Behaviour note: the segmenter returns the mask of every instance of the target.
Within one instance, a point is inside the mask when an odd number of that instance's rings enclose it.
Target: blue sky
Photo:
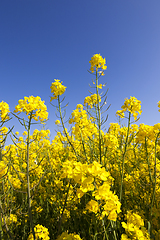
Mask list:
[[[55,110],[50,104],[50,87],[54,79],[60,79],[67,88],[65,101],[70,103],[67,109],[67,116],[69,116],[78,103],[83,103],[85,97],[89,95],[88,88],[93,76],[88,73],[90,66],[89,62],[94,53],[99,53],[106,58],[108,68],[105,72],[105,76],[99,79],[102,83],[107,82],[106,89],[109,88],[108,95],[108,104],[112,104],[108,112],[109,116],[107,124],[118,121],[114,113],[121,108],[126,97],[134,96],[142,102],[142,114],[138,123],[144,123],[152,126],[160,121],[160,114],[158,111],[157,103],[160,99],[160,32],[159,28],[160,24],[160,0],[107,0],[60,0],[56,1],[52,0],[6,0],[0,2],[0,80],[1,86],[0,97],[0,101],[6,101],[10,106],[12,112],[18,100],[30,95],[39,96],[45,101],[49,112],[49,120],[46,126],[51,130],[52,138],[54,137],[56,127],[54,123],[56,119]],[[14,132],[22,129],[15,118],[9,124],[10,126],[15,125]]]

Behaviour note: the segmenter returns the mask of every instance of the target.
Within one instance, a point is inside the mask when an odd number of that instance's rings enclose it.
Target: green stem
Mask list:
[[[64,204],[60,218],[60,220],[58,230],[57,237],[60,233],[60,231],[62,223],[63,216],[65,209],[65,208],[67,204],[67,200],[68,196],[71,183],[70,179],[69,181],[69,186],[68,187],[66,196]]]
[[[30,138],[30,130],[32,117],[32,113],[31,111],[30,116],[28,124],[28,129],[27,144],[27,179],[28,195],[28,209],[30,224],[30,228],[31,228],[34,239],[35,240],[36,240],[35,235],[33,223],[31,208],[31,199],[30,186],[29,171],[29,154]]]
[[[85,155],[86,161],[87,163],[88,161],[87,156],[85,148],[84,141],[81,130],[80,128],[80,134],[82,142],[83,150]]]
[[[102,227],[103,225],[105,235],[104,235],[105,237],[104,236],[104,240],[105,238],[106,237],[107,240],[109,240],[108,236],[105,225],[104,220],[102,217]]]
[[[101,146],[102,137],[101,132],[101,119],[100,104],[99,100],[98,85],[98,73],[96,69],[96,87],[97,101],[98,118],[97,120],[98,124],[99,138],[99,150],[100,160],[100,164],[102,163],[102,159]]]
[[[156,177],[157,179],[156,174],[157,170],[156,165],[157,164],[156,161],[156,157],[157,143],[158,137],[160,133],[160,132],[159,132],[156,138],[155,143],[155,157],[154,172],[154,181],[155,179],[154,183],[153,194],[151,205],[151,218],[152,216],[152,210],[155,198],[156,186]]]
[[[152,187],[154,184],[152,178],[150,166],[148,154],[147,143],[146,136],[145,139],[145,147],[147,160],[149,173],[150,181],[152,183]]]
[[[122,161],[122,171],[121,180],[120,195],[120,203],[122,199],[122,191],[123,185],[124,171],[124,165],[125,157],[127,149],[129,135],[130,123],[131,114],[129,111],[128,126],[127,134],[126,138],[124,150]]]
[[[110,219],[111,226],[113,230],[114,238],[116,240],[117,240],[117,238],[114,225],[115,225],[115,222],[111,220]]]
[[[58,94],[58,104],[60,116],[61,122],[63,127],[64,133],[66,137],[68,142],[72,148],[77,158],[78,160],[79,158],[75,149],[69,138],[64,125],[62,114],[61,108],[61,104],[60,99]]]

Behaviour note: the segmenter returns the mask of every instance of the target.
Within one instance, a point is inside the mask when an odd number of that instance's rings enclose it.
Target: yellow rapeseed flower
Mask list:
[[[1,101],[3,102],[0,102],[0,113],[1,121],[5,121],[5,120],[9,119],[8,112],[9,114],[9,105],[5,102]]]
[[[99,54],[97,54],[93,55],[93,56],[89,62],[91,65],[90,71],[93,73],[95,70],[98,71],[98,69],[105,70],[107,69],[106,62],[105,58],[101,58],[103,57]],[[104,75],[103,71],[101,74],[102,75]]]
[[[80,236],[77,234],[72,233],[68,234],[67,232],[63,232],[57,239],[58,240],[81,240]]]
[[[88,96],[86,97],[84,101],[84,107],[87,103],[88,105],[88,107],[89,105],[92,109],[93,105],[98,104],[97,98],[97,94],[92,94],[94,95]],[[101,102],[101,96],[99,95],[98,94],[99,102]]]
[[[55,123],[56,125],[60,125],[60,120],[56,120]]]
[[[48,116],[47,108],[46,106],[39,96],[35,97],[34,96],[30,96],[28,97],[24,97],[24,101],[23,99],[20,99],[18,102],[19,104],[15,106],[15,108],[14,112],[20,114],[18,113],[24,112],[28,115],[29,114],[32,112],[32,118],[37,121],[38,121],[38,118],[41,121],[47,120]]]
[[[44,228],[43,226],[38,224],[38,226],[37,224],[34,228],[36,239],[49,240],[50,239],[48,230],[45,226]],[[34,238],[33,239],[33,235],[31,232],[28,238],[28,240],[33,240]]]
[[[51,97],[50,101],[55,100],[53,99],[57,99],[58,96],[63,94],[65,91],[66,88],[63,84],[62,86],[62,82],[59,81],[61,80],[55,79],[54,78],[55,82],[52,82],[52,84],[50,88],[51,88],[51,93],[53,93],[53,97]]]
[[[138,100],[134,97],[130,97],[130,99],[126,98],[124,104],[121,108],[122,108],[122,110],[118,110],[116,113],[116,115],[121,116],[119,117],[124,118],[124,112],[129,111],[133,116],[135,121],[137,119],[138,113],[140,114],[142,113],[141,108],[141,101]]]

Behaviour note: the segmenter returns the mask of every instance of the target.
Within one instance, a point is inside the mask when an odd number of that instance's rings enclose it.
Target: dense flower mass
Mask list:
[[[50,101],[55,100],[53,99],[57,99],[58,96],[63,94],[65,91],[66,88],[63,84],[62,86],[62,82],[59,81],[61,80],[55,79],[54,78],[55,82],[52,82],[52,84],[50,88],[51,88],[51,94],[52,92],[54,96],[52,97],[51,97]]]
[[[49,237],[49,233],[47,228],[42,226],[43,225],[38,225],[40,224],[36,225],[34,229],[36,238],[38,240],[38,239],[41,240],[49,240],[50,238]],[[34,240],[33,236],[31,233],[28,238],[28,240]]]
[[[151,240],[160,240],[160,122],[152,126],[144,124],[137,124],[131,121],[131,115],[136,120],[141,111],[141,102],[134,97],[125,100],[121,110],[117,111],[117,115],[124,117],[127,111],[129,114],[127,127],[118,123],[111,123],[108,131],[103,128],[106,117],[106,93],[97,93],[105,86],[97,82],[106,68],[104,59],[99,54],[95,54],[90,61],[92,72],[96,71],[95,78],[93,82],[96,93],[92,93],[84,99],[84,104],[78,104],[67,122],[65,118],[65,107],[59,97],[66,89],[58,79],[51,85],[52,99],[58,99],[55,123],[58,130],[54,139],[50,140],[51,132],[44,127],[40,130],[31,128],[31,118],[42,121],[48,118],[47,108],[40,97],[24,97],[15,108],[16,113],[25,112],[29,118],[28,122],[14,114],[24,128],[23,133],[5,126],[9,111],[9,107],[5,104],[0,104],[1,123],[0,134],[0,209],[1,213],[0,222],[0,231],[3,239],[46,240],[52,239],[59,240]],[[11,134],[12,144],[6,146],[6,137]],[[157,106],[160,107],[160,101]]]
[[[116,114],[123,118],[124,116],[124,112],[129,111],[132,115],[133,113],[134,120],[136,120],[139,112],[140,115],[142,111],[141,110],[141,101],[138,100],[134,97],[130,97],[130,99],[126,98],[124,104],[121,108],[122,108],[122,110],[118,110]]]
[[[97,54],[93,55],[93,56],[89,62],[91,65],[90,71],[93,73],[96,69],[96,71],[99,69],[103,70],[102,71],[107,69],[106,62],[105,58],[101,58],[103,57],[99,54]],[[101,75],[105,75],[103,73],[103,71]]]
[[[92,108],[94,106],[95,106],[96,103],[97,105],[98,101],[101,102],[101,96],[98,95],[98,100],[97,98],[97,94],[92,94],[94,95],[88,96],[86,97],[84,101],[84,106],[88,105],[89,106]]]
[[[57,238],[57,240],[81,240],[80,236],[78,234],[74,234],[72,233],[68,234],[67,232],[63,232],[62,235]]]
[[[9,114],[9,105],[5,102],[1,101],[3,102],[0,102],[0,113],[1,121],[5,121],[5,120],[9,119],[8,112]]]
[[[23,99],[21,99],[18,101],[18,105],[16,105],[14,112],[20,114],[18,113],[24,112],[28,115],[32,113],[32,118],[37,121],[38,121],[38,118],[41,121],[47,120],[48,116],[47,108],[46,106],[39,96],[35,97],[34,96],[30,96],[28,97],[24,97],[24,101]]]
[[[123,222],[122,221],[122,225],[126,232],[126,234],[122,234],[121,239],[122,240],[127,239],[144,240],[148,240],[150,239],[149,235],[147,231],[144,227],[144,222],[142,218],[137,214],[130,211],[128,211],[127,216],[127,223]]]

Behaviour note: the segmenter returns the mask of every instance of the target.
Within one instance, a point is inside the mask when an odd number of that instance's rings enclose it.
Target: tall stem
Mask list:
[[[152,216],[152,211],[155,198],[156,186],[156,178],[157,178],[156,174],[157,170],[156,165],[157,165],[156,158],[157,144],[157,142],[160,132],[159,132],[156,138],[155,143],[155,156],[154,171],[154,180],[153,195],[151,205],[151,218]]]
[[[125,157],[127,149],[128,141],[129,134],[130,124],[131,113],[129,111],[128,125],[127,134],[125,144],[123,155],[122,162],[122,171],[121,180],[120,195],[120,203],[122,199],[122,191],[123,185],[124,171],[124,167]]]
[[[2,212],[0,212],[0,240],[3,239],[3,235],[2,222]],[[2,161],[2,147],[0,142],[0,161]],[[0,207],[1,205],[1,198],[0,200]]]
[[[75,149],[69,138],[64,125],[62,114],[61,108],[61,104],[60,99],[58,94],[58,104],[60,116],[61,121],[65,136],[66,136],[68,142],[72,148],[77,158],[78,160],[79,158]]]
[[[98,84],[98,73],[96,69],[96,87],[97,101],[98,116],[97,122],[98,124],[99,138],[99,147],[100,161],[100,165],[102,161],[101,146],[102,139],[101,130],[101,119],[100,104],[99,99]]]
[[[30,186],[29,171],[29,154],[30,138],[30,132],[31,122],[32,116],[32,112],[31,112],[28,124],[28,129],[27,144],[27,179],[28,195],[28,209],[30,224],[30,228],[31,228],[34,239],[35,240],[36,240],[35,235],[33,223],[31,208],[31,199]]]

